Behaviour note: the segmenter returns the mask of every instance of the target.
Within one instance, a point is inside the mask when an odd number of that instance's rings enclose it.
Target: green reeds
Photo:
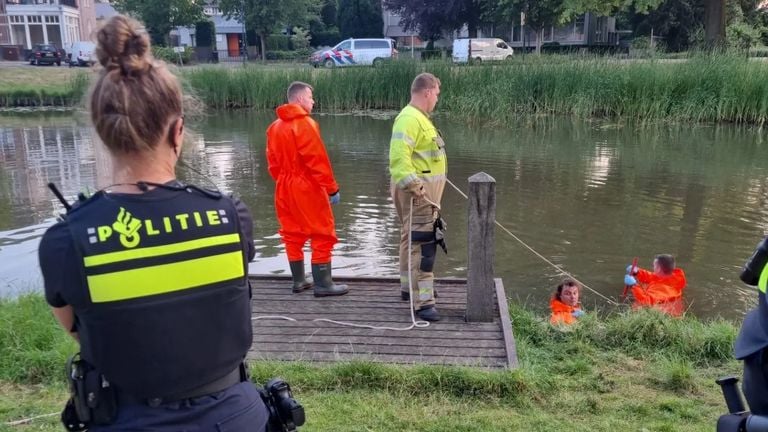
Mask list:
[[[11,89],[6,89],[0,90],[0,108],[39,107],[69,107],[77,105],[83,98],[86,93],[90,80],[90,76],[85,72],[79,72],[72,77],[69,81],[57,86],[39,87],[33,87],[23,83],[18,86]]]
[[[396,61],[379,68],[363,67],[328,70],[290,67],[281,69],[252,66],[241,68],[202,68],[182,71],[183,76],[201,99],[211,107],[270,109],[284,102],[284,91],[290,82],[298,80],[314,85],[317,109],[327,111],[349,111],[375,109],[399,110],[408,100],[410,84],[414,76],[423,71],[434,72],[443,82],[439,110],[470,121],[501,122],[524,115],[563,114],[584,117],[620,117],[644,120],[751,123],[761,125],[768,117],[768,63],[747,59],[737,54],[710,55],[696,55],[682,61],[664,60],[643,60],[633,61],[599,57],[527,56],[508,62],[475,66],[458,66],[443,62]]]

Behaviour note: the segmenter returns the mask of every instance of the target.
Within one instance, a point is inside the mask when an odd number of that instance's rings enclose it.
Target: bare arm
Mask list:
[[[68,305],[61,308],[52,307],[52,311],[54,315],[60,324],[75,340],[79,342],[79,337],[77,332],[73,331],[75,319],[73,310],[71,306]]]

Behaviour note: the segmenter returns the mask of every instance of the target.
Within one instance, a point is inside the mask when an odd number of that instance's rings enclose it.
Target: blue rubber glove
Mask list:
[[[586,314],[585,313],[585,312],[580,309],[578,309],[572,312],[572,316],[575,318],[579,318]]]
[[[627,274],[624,278],[624,284],[630,286],[636,285],[638,283],[637,282],[636,278]]]
[[[333,205],[339,204],[340,200],[340,191],[337,191],[337,192],[329,197],[330,204]]]

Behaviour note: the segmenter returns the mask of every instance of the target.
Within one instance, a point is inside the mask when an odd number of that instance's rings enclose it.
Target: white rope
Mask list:
[[[10,426],[17,426],[29,423],[37,419],[49,417],[54,416],[60,414],[59,412],[55,412],[53,413],[45,414],[14,421],[6,422],[5,425]]]
[[[421,320],[416,320],[413,304],[413,284],[411,268],[412,234],[413,197],[411,197],[409,208],[409,223],[408,230],[409,234],[408,243],[408,277],[410,305],[411,325],[404,327],[373,326],[373,325],[351,323],[323,318],[317,318],[310,321],[315,322],[326,322],[343,326],[379,330],[406,331],[416,328],[425,328],[429,326],[429,322]],[[299,321],[288,316],[272,315],[258,316],[252,318],[252,321],[272,319],[277,320],[286,320],[296,322]],[[439,209],[439,205],[436,204],[424,197],[425,200]]]
[[[517,241],[524,247],[548,264],[556,269],[561,273],[567,276],[577,282],[582,286],[611,304],[618,306],[619,303],[600,293],[587,285],[568,272],[564,270],[558,265],[554,263],[542,255],[505,227],[496,220],[494,220],[495,224]],[[446,179],[448,184],[452,186],[456,191],[466,199],[468,199],[467,195],[448,179]]]

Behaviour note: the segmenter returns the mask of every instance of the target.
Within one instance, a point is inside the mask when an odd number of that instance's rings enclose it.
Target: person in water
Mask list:
[[[574,323],[584,314],[579,301],[580,291],[580,287],[579,283],[571,279],[564,279],[558,286],[550,301],[551,315],[550,321],[553,325],[558,324],[562,324],[569,325]]]
[[[635,308],[650,307],[658,309],[675,316],[681,315],[683,310],[682,299],[682,294],[686,284],[686,278],[683,270],[676,267],[675,259],[672,255],[662,254],[656,256],[653,262],[653,270],[647,270],[630,265],[625,276],[625,285],[630,286],[635,300],[633,306]]]

